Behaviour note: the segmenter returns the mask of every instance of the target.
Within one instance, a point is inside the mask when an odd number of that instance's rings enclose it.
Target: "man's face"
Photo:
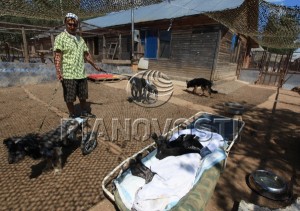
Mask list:
[[[67,33],[74,34],[72,35],[76,34],[76,32],[78,25],[78,21],[72,18],[67,18],[65,22],[67,31],[69,32]]]

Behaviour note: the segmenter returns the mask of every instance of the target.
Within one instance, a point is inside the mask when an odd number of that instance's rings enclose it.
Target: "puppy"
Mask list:
[[[157,99],[158,91],[155,85],[152,84],[147,80],[143,78],[134,77],[130,79],[131,89],[131,94],[133,98],[133,100],[137,100],[138,102],[143,101],[141,102],[145,102],[145,101],[149,103],[150,101],[150,95],[153,94],[155,95],[155,99],[156,97]]]
[[[132,175],[140,177],[145,179],[145,182],[146,184],[150,182],[153,178],[156,173],[151,171],[151,170],[142,163],[142,154],[138,154],[135,160],[131,159],[130,162],[130,168]]]
[[[158,91],[155,85],[151,84],[148,82],[145,87],[144,90],[144,95],[143,95],[146,102],[150,103],[150,95],[153,95],[155,99],[154,98],[155,102],[158,96]]]
[[[187,88],[191,88],[192,86],[193,90],[192,93],[196,94],[196,91],[198,87],[201,87],[202,93],[203,96],[204,94],[204,90],[206,90],[211,98],[211,93],[219,93],[215,90],[214,90],[211,88],[213,84],[212,83],[212,82],[206,79],[202,78],[196,78],[189,81],[186,81],[187,87]]]
[[[169,142],[164,136],[160,136],[158,137],[156,133],[153,133],[151,137],[153,138],[157,146],[157,151],[156,158],[160,160],[165,158],[169,156],[177,156],[189,153],[200,153],[200,151],[203,147],[194,135],[180,135],[176,140]]]

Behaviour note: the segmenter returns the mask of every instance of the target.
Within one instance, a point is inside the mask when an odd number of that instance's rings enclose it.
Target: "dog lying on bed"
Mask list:
[[[200,151],[203,147],[199,141],[197,136],[191,134],[181,135],[176,139],[174,141],[170,141],[170,142],[163,136],[159,136],[158,137],[156,133],[153,133],[152,136],[157,146],[157,151],[156,158],[160,160],[165,158],[169,156],[176,156],[185,154],[190,153],[200,153]]]
[[[61,159],[62,153],[62,147],[67,145],[69,140],[74,139],[74,134],[80,129],[79,124],[76,120],[71,120],[64,122],[61,126],[42,135],[34,133],[31,133],[24,136],[12,137],[6,139],[2,142],[6,147],[8,151],[8,164],[16,163],[22,160],[27,156],[36,159],[41,158],[45,160],[47,164],[46,169],[54,168],[55,173],[59,172],[62,168],[62,163]]]
[[[212,84],[213,86],[212,82],[206,79],[202,78],[196,78],[189,81],[186,81],[187,87],[187,88],[191,88],[192,86],[193,90],[192,93],[195,94],[196,94],[196,91],[198,87],[201,87],[202,93],[203,96],[204,94],[205,89],[208,93],[211,98],[211,93],[218,93],[218,91],[212,89]]]
[[[191,153],[199,153],[201,157],[205,157],[206,155],[212,153],[207,147],[203,147],[201,143],[200,144],[199,139],[196,135],[190,134],[182,134],[176,139],[172,141],[168,141],[165,136],[158,136],[155,132],[151,136],[154,140],[157,146],[157,152],[155,156],[157,159],[161,160],[169,156],[177,156],[186,154]],[[154,172],[142,163],[142,155],[141,153],[136,156],[136,158],[129,161],[129,167],[131,171],[132,175],[140,177],[145,179],[145,185],[152,181],[153,177],[158,173]]]
[[[169,156],[177,156],[189,153],[200,153],[201,155],[201,150],[203,147],[199,141],[197,136],[190,134],[185,134],[181,135],[176,139],[172,141],[168,141],[164,136],[159,136],[155,133],[153,133],[152,136],[157,146],[157,152],[155,156],[157,159],[161,160]],[[142,163],[142,155],[141,153],[136,156],[136,158],[129,161],[129,167],[131,171],[132,175],[140,177],[144,179],[146,184],[152,180],[156,173],[152,171]]]

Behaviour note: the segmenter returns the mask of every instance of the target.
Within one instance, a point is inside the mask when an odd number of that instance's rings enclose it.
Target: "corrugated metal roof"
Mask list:
[[[167,1],[160,3],[134,9],[134,22],[136,23],[166,19],[176,18],[186,16],[188,16],[205,13],[205,12],[218,11],[235,8],[240,6],[245,0],[171,0]],[[84,22],[100,27],[107,27],[127,24],[131,24],[131,9],[123,11],[111,13],[104,16],[83,21]]]

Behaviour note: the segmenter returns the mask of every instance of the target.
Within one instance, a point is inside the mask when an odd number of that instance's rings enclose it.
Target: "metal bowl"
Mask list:
[[[277,200],[284,200],[287,198],[288,192],[288,187],[286,182],[281,178],[272,172],[265,170],[257,170],[255,171],[249,175],[249,185],[251,189],[255,191],[261,195],[270,199]]]
[[[224,104],[224,108],[227,113],[238,115],[243,113],[244,111],[244,106],[242,104],[234,102],[225,102]]]

